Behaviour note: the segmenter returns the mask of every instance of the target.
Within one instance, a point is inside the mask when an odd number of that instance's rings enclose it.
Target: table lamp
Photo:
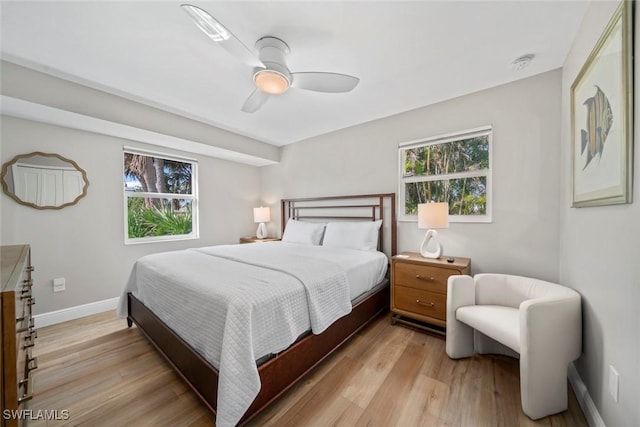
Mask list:
[[[256,237],[259,239],[263,239],[267,236],[267,232],[266,228],[265,223],[270,221],[270,207],[261,207],[253,209],[254,215],[254,222],[259,224],[256,233]]]
[[[443,248],[438,238],[437,229],[449,228],[448,215],[449,207],[447,202],[439,203],[431,202],[418,205],[418,229],[428,229],[420,248],[421,255],[426,258],[438,259],[442,254]],[[436,245],[436,249],[430,252],[427,247],[432,239]]]

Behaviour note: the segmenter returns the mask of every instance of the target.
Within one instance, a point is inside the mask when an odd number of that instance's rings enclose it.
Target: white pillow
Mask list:
[[[326,226],[322,246],[347,248],[370,251],[377,251],[378,241],[378,233],[382,223],[382,220],[367,222],[329,222]]]
[[[312,245],[320,245],[323,235],[325,227],[325,223],[316,223],[299,221],[290,218],[287,223],[281,240],[285,242]]]

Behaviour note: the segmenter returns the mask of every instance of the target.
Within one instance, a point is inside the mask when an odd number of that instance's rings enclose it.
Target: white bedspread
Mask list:
[[[302,245],[278,245],[278,250],[267,244],[219,246],[163,253],[146,256],[136,262],[118,308],[118,313],[122,318],[127,316],[126,293],[131,292],[188,343],[218,369],[219,375],[216,425],[221,427],[235,425],[246,411],[259,392],[260,386],[256,360],[266,355],[287,349],[302,333],[310,329],[315,333],[323,332],[333,321],[351,312],[348,280],[344,269],[336,263],[318,258],[315,249],[306,250]]]
[[[300,254],[300,247],[278,245],[279,250],[274,250],[274,244],[269,247],[256,244],[247,247],[240,245],[215,246],[206,248],[196,249],[201,252],[224,258],[278,271],[291,275],[298,279],[305,287],[312,333],[320,334],[337,319],[351,312],[351,305],[346,272],[337,265],[325,260]]]

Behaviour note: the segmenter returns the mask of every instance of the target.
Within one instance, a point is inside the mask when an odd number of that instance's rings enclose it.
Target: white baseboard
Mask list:
[[[580,406],[590,427],[606,427],[604,422],[599,413],[585,385],[573,363],[570,363],[568,371],[568,377],[577,399]]]
[[[35,325],[36,328],[48,326],[67,321],[107,311],[111,310],[115,310],[118,304],[119,297],[91,303],[50,312],[33,316]]]

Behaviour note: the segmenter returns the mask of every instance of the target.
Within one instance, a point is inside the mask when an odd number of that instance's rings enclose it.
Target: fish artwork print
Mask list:
[[[586,162],[583,171],[587,167],[597,154],[600,159],[604,148],[604,144],[613,123],[613,116],[610,104],[604,92],[596,84],[596,94],[592,97],[587,99],[583,105],[586,105],[587,113],[586,130],[581,128],[581,156],[586,152]]]

